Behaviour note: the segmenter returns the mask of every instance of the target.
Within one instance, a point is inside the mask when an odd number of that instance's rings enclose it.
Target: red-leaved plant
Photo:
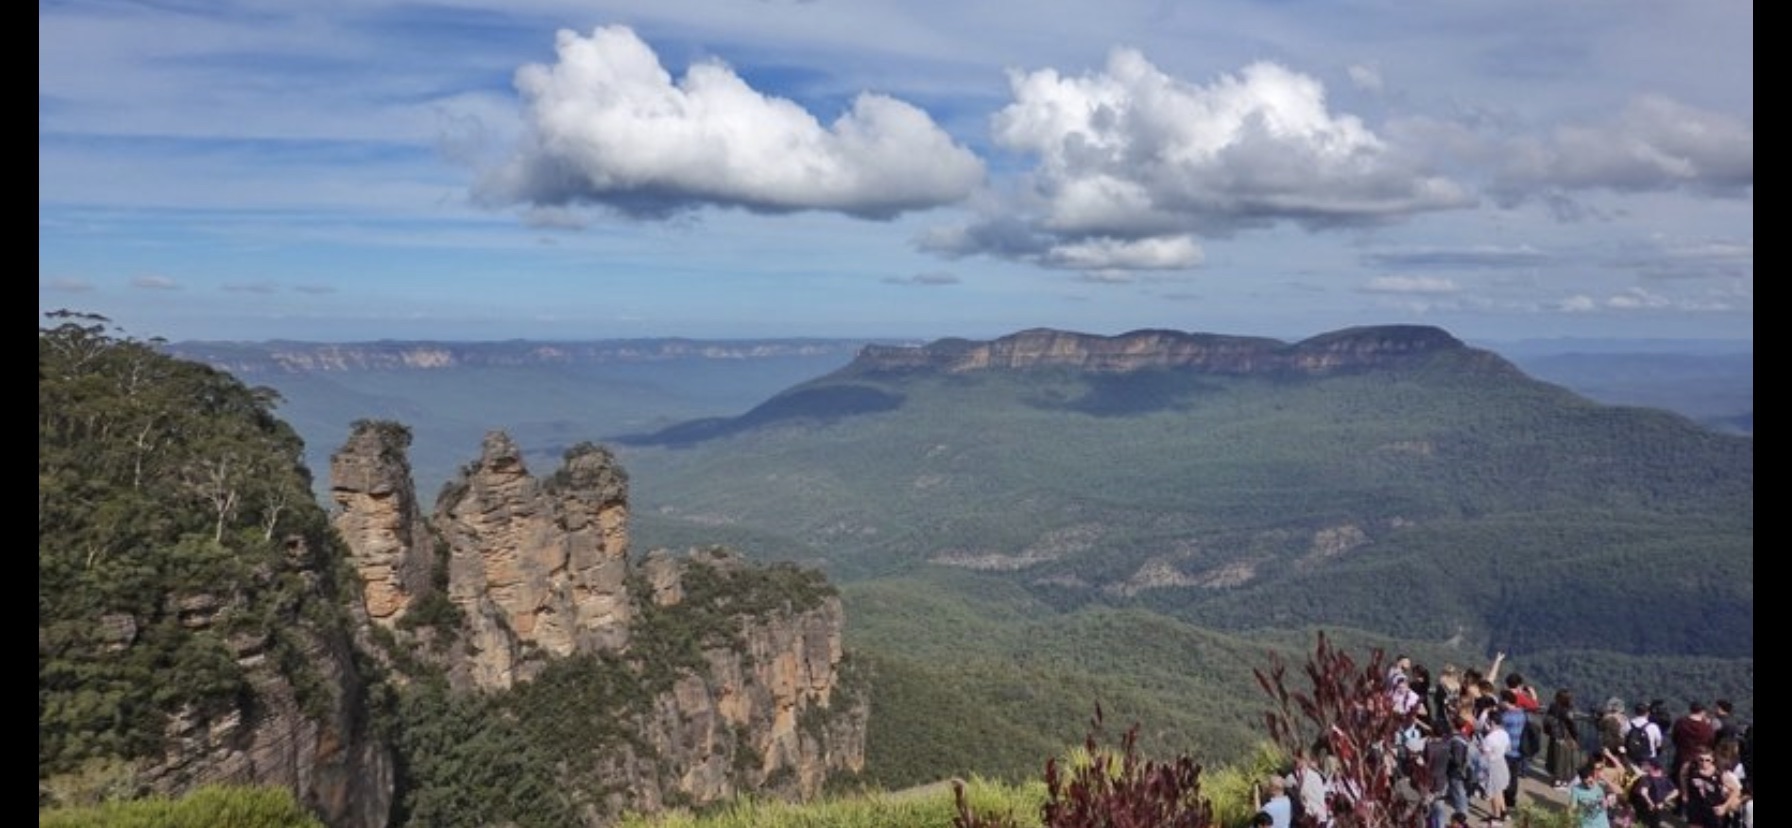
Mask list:
[[[1138,724],[1133,724],[1122,737],[1119,752],[1105,749],[1096,740],[1102,729],[1102,713],[1098,704],[1085,745],[1089,761],[1064,772],[1057,758],[1049,759],[1044,770],[1048,798],[1042,809],[1042,828],[1213,828],[1210,804],[1201,798],[1199,786],[1200,766],[1185,754],[1163,763],[1141,757],[1136,748]],[[974,814],[967,803],[962,783],[953,783],[957,812],[952,828],[1017,828],[1011,817]]]
[[[1329,799],[1334,828],[1418,828],[1426,823],[1424,805],[1396,794],[1395,738],[1404,721],[1386,690],[1385,654],[1379,649],[1373,650],[1367,665],[1359,669],[1349,654],[1334,648],[1321,631],[1313,654],[1304,667],[1311,691],[1289,690],[1287,668],[1273,651],[1268,670],[1253,670],[1259,684],[1270,697],[1274,707],[1263,715],[1272,741],[1290,755],[1310,755],[1312,746],[1322,743],[1335,760],[1330,767],[1332,793]]]

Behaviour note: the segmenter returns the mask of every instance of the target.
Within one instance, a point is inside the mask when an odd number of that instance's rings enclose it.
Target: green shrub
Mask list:
[[[154,797],[136,800],[107,802],[97,805],[49,809],[39,813],[39,828],[324,828],[323,823],[300,807],[289,789],[275,787],[212,785],[199,788],[180,798]]]

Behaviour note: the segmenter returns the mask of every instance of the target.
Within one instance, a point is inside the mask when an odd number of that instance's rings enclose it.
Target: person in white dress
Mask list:
[[[1482,787],[1487,803],[1491,826],[1501,826],[1506,815],[1507,808],[1503,793],[1510,783],[1509,770],[1505,757],[1510,747],[1510,735],[1497,719],[1489,719],[1482,730],[1479,746],[1485,777]]]

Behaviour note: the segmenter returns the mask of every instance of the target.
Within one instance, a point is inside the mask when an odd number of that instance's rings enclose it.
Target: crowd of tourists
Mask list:
[[[1425,808],[1428,828],[1459,828],[1480,821],[1488,828],[1501,828],[1517,804],[1522,777],[1540,776],[1561,791],[1580,828],[1659,828],[1665,824],[1699,828],[1753,828],[1752,726],[1739,723],[1730,700],[1692,701],[1679,717],[1661,700],[1628,704],[1616,697],[1583,709],[1570,689],[1559,689],[1547,700],[1516,671],[1500,675],[1503,653],[1483,672],[1446,665],[1434,679],[1426,668],[1401,655],[1388,670],[1385,688],[1393,711],[1403,717],[1403,726],[1388,749],[1396,760],[1395,793]],[[1258,821],[1273,828],[1331,824],[1331,804],[1340,792],[1323,744],[1296,758],[1292,771],[1264,785]]]

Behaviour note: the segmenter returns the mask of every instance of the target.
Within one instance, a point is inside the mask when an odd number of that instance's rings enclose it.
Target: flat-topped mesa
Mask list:
[[[986,370],[1062,367],[1109,374],[1161,368],[1186,368],[1226,374],[1325,373],[1391,364],[1448,350],[1464,350],[1468,346],[1446,332],[1432,326],[1394,325],[1351,328],[1321,335],[1291,344],[1276,339],[1148,329],[1108,337],[1049,329],[1031,329],[985,342],[948,338],[917,347],[866,345],[848,370],[877,372],[927,370],[955,373]]]

